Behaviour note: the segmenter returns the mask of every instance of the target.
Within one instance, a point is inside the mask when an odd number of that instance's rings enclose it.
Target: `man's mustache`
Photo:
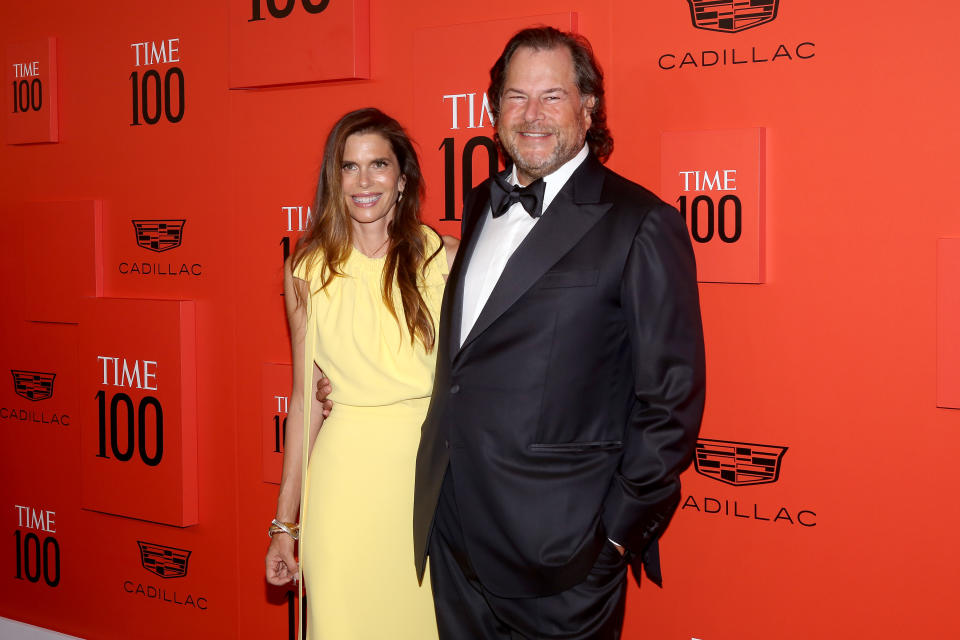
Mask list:
[[[515,133],[539,133],[556,134],[558,129],[546,127],[532,123],[527,124],[522,124],[511,127],[510,132]]]

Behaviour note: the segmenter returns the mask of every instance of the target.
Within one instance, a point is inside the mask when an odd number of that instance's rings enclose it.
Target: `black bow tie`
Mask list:
[[[531,217],[536,218],[541,217],[545,183],[542,178],[536,180],[526,187],[521,187],[517,185],[511,185],[500,174],[496,174],[491,184],[491,208],[494,219],[501,216],[514,204],[519,202]]]

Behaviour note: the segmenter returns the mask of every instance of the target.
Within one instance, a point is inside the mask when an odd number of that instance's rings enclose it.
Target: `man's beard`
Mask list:
[[[578,140],[571,140],[561,134],[561,130],[523,124],[508,132],[498,130],[498,137],[505,150],[519,170],[535,179],[543,177],[550,174],[575,156],[582,148],[586,133],[584,123],[580,121]],[[523,158],[516,142],[520,136],[520,132],[552,134],[556,143],[551,153],[544,158]]]

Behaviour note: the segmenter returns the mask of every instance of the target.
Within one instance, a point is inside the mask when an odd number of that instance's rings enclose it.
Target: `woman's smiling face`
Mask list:
[[[357,133],[349,136],[345,142],[341,167],[341,184],[345,202],[349,214],[355,223],[367,224],[383,220],[389,221],[393,218],[395,206],[405,184],[405,178],[401,175],[398,161],[387,139],[377,133]]]

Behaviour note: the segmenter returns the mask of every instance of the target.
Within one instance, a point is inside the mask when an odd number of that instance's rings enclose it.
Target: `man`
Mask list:
[[[418,453],[414,521],[417,571],[423,576],[428,554],[441,640],[562,638],[566,640],[620,638],[628,562],[660,585],[657,542],[680,499],[679,474],[691,460],[702,412],[704,392],[704,359],[694,258],[680,214],[646,190],[602,166],[613,147],[606,123],[602,75],[586,39],[550,28],[535,28],[514,35],[491,71],[490,97],[499,142],[514,167],[472,191],[464,204],[461,247],[449,277],[442,307],[435,386]]]

